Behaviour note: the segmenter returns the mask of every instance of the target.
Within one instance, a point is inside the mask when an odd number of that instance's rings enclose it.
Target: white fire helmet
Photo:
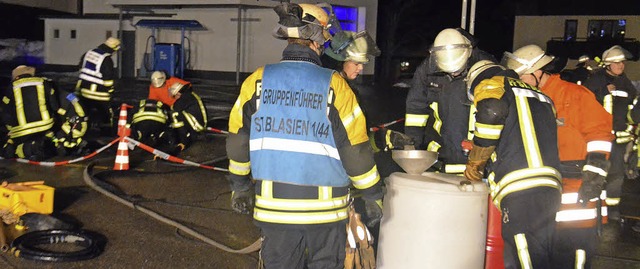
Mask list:
[[[519,75],[529,74],[534,72],[540,69],[553,61],[554,56],[546,55],[544,50],[542,50],[539,46],[535,45],[528,45],[518,49],[512,53],[506,51],[501,62],[503,66],[513,70]]]
[[[462,72],[466,67],[467,61],[471,55],[473,48],[469,39],[468,39],[457,30],[452,28],[448,28],[441,31],[436,37],[432,46],[429,51],[431,55],[430,60],[435,62],[435,66],[441,71],[451,74]]]
[[[159,88],[163,86],[165,84],[166,80],[166,75],[164,72],[160,71],[154,71],[151,76],[151,82],[154,87]]]
[[[625,49],[618,45],[615,45],[602,53],[602,62],[606,67],[606,65],[610,65],[612,63],[622,62],[630,58],[631,58],[631,54]]]

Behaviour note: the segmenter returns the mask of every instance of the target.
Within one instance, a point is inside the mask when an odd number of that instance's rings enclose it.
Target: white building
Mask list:
[[[123,48],[118,54],[118,63],[123,77],[138,77],[147,76],[153,65],[149,59],[153,58],[154,43],[167,43],[180,44],[184,55],[185,74],[200,76],[212,76],[227,79],[232,79],[250,73],[260,66],[278,61],[287,42],[272,37],[271,33],[278,19],[273,9],[280,1],[252,0],[215,0],[208,1],[186,0],[179,1],[175,0],[85,0],[82,4],[82,16],[70,17],[45,17],[45,63],[51,65],[76,66],[84,52],[95,47],[110,36],[119,36],[123,42]],[[328,3],[345,14],[338,14],[347,30],[367,30],[374,39],[376,32],[377,0],[349,0],[335,1],[329,0]],[[184,30],[184,40],[182,29],[153,28],[136,26],[140,20],[184,20],[195,20],[203,26],[202,30]],[[373,75],[375,62],[365,66],[364,75]],[[305,1],[291,1],[297,3]]]

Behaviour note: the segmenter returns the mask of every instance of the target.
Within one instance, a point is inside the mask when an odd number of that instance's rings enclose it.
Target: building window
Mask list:
[[[618,20],[589,20],[588,27],[588,34],[587,36],[589,40],[614,39],[623,40],[626,30],[626,20],[622,19]]]
[[[113,36],[112,33],[112,31],[111,30],[107,30],[106,33],[105,40],[108,39],[108,38]]]
[[[70,33],[70,38],[72,39],[76,39],[76,30],[71,30]]]
[[[577,24],[578,26],[577,20],[565,20],[565,26],[564,41],[576,41],[577,29]]]
[[[334,13],[340,24],[342,29],[349,31],[354,31],[354,32],[358,30],[358,9],[355,7],[351,7],[334,5],[332,6]]]
[[[58,29],[54,29],[53,34],[53,38],[57,38],[56,39],[60,37],[60,30]]]

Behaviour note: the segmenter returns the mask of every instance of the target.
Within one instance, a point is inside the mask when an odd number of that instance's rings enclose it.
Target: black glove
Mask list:
[[[253,188],[243,191],[233,191],[231,198],[231,206],[233,210],[241,214],[251,214],[254,205],[255,195]]]
[[[610,164],[610,162],[606,159],[606,155],[602,153],[588,153],[587,158],[587,162],[582,171],[582,184],[579,190],[579,200],[584,204],[588,203],[590,199],[599,197],[602,191]]]
[[[368,219],[367,223],[365,224],[369,227],[373,227],[380,222],[381,219],[383,215],[382,208],[382,199],[374,200],[363,199],[365,204],[365,209]]]
[[[410,137],[400,132],[395,131],[384,128],[382,128],[376,131],[374,136],[376,148],[383,149],[386,151],[392,149],[403,149],[407,146],[414,146],[414,140]]]
[[[232,191],[231,200],[231,208],[235,211],[242,214],[250,214],[253,209],[255,197],[255,193],[254,188],[249,176],[245,176],[230,174],[227,177],[230,183],[230,187]]]

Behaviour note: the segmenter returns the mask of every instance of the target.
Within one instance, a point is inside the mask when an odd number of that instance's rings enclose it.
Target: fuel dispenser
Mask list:
[[[150,20],[144,19],[136,23],[137,27],[151,28],[152,32],[147,41],[143,63],[140,73],[144,76],[158,70],[164,70],[168,75],[183,78],[185,69],[190,57],[190,41],[185,35],[186,30],[205,30],[207,29],[196,20]],[[180,43],[156,43],[157,35],[160,29],[179,30],[181,33]],[[151,52],[146,51],[151,48]]]

